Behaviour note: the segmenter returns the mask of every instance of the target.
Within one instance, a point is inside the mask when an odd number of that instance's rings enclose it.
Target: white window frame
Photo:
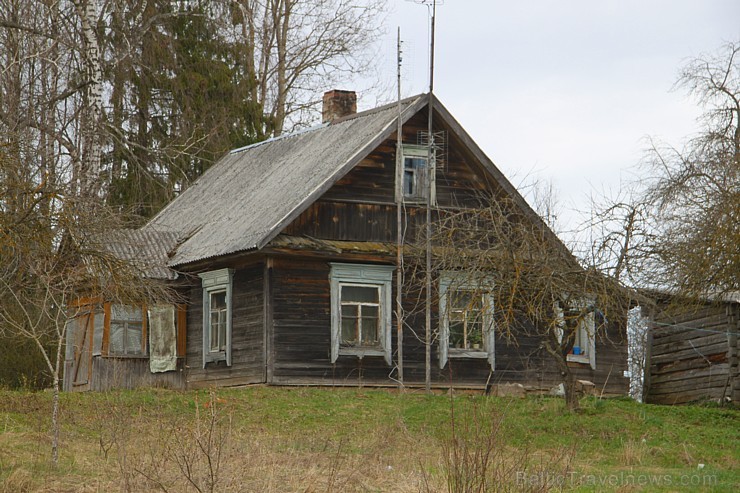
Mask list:
[[[220,269],[199,274],[202,281],[203,295],[203,345],[202,349],[203,355],[203,369],[209,362],[225,361],[227,366],[232,366],[232,353],[231,349],[232,335],[232,294],[234,269]],[[211,295],[221,292],[226,292],[226,338],[224,350],[214,351],[210,350],[211,333],[210,312],[210,303]]]
[[[331,362],[335,363],[340,355],[346,355],[355,356],[361,359],[366,356],[382,356],[388,365],[392,364],[391,342],[392,312],[392,277],[395,266],[336,263],[330,263],[331,319],[331,349],[330,354]],[[341,290],[342,286],[374,287],[379,290],[379,310],[378,345],[371,347],[346,347],[341,345]]]
[[[431,189],[432,203],[434,203],[435,190],[434,175],[430,170],[429,147],[406,144],[402,146],[402,152],[400,166],[400,184],[399,189],[404,202],[415,203],[427,203]],[[413,180],[414,193],[406,195],[406,181],[405,179],[407,171],[405,166],[406,158],[419,159],[424,159],[425,165],[422,170],[413,169],[414,182]],[[429,179],[432,182],[430,187]]]
[[[476,279],[462,272],[442,272],[439,281],[439,318],[440,322],[438,347],[439,359],[439,367],[444,368],[450,358],[474,358],[487,359],[493,371],[495,367],[495,332],[494,315],[493,282],[490,277],[483,277]],[[448,310],[448,296],[453,289],[458,290],[472,291],[482,296],[483,319],[482,329],[483,333],[483,347],[479,349],[449,348],[449,338],[450,314]]]
[[[566,356],[566,361],[589,365],[592,369],[596,370],[596,356],[595,311],[592,309],[582,316],[578,323],[575,336],[574,347],[578,346],[581,350],[580,354],[575,354],[572,349]],[[555,307],[558,319],[557,339],[559,343],[562,343],[564,319],[564,314],[562,308],[558,302]],[[577,345],[586,340],[586,346]],[[581,303],[575,306],[588,306]],[[593,307],[593,302],[589,304]]]

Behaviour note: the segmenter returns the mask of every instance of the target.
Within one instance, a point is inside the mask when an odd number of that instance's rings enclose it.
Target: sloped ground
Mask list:
[[[536,491],[740,491],[740,412],[732,409],[691,406],[669,407],[642,405],[626,400],[584,400],[581,414],[566,414],[562,401],[554,398],[507,399],[468,395],[426,395],[416,390],[401,394],[391,390],[250,387],[239,389],[192,392],[155,390],[63,395],[60,463],[56,469],[49,464],[50,444],[48,429],[51,405],[51,394],[0,391],[0,491],[172,491],[323,492]]]

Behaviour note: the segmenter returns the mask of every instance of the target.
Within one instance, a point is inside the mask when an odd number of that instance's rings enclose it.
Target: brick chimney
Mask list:
[[[335,89],[324,93],[323,99],[322,122],[330,122],[340,118],[357,113],[357,97],[355,92]]]

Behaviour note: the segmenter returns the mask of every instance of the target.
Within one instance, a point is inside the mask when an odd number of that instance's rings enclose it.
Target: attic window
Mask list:
[[[429,185],[428,181],[429,177],[428,166],[429,151],[427,147],[421,146],[404,145],[402,151],[403,170],[402,181],[402,191],[404,200],[415,202],[426,202],[429,192]]]

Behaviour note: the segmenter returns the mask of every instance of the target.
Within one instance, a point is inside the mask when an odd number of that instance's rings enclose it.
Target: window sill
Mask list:
[[[453,358],[475,358],[484,359],[488,358],[488,352],[484,350],[475,349],[448,348],[448,357]]]
[[[360,348],[340,347],[339,352],[339,356],[355,356],[361,359],[366,356],[375,356],[384,357],[386,353],[382,350],[377,348]]]
[[[414,197],[404,196],[404,200],[403,198],[404,203],[412,205],[427,205],[428,201],[426,198],[420,197]]]
[[[225,352],[221,351],[219,352],[210,352],[206,354],[205,359],[206,363],[216,363],[222,361],[226,362],[226,356]]]
[[[109,354],[105,355],[100,356],[104,358],[117,359],[149,359],[149,355],[143,354]]]
[[[568,354],[566,358],[568,362],[571,362],[585,364],[590,364],[590,360],[588,355],[580,355]]]

